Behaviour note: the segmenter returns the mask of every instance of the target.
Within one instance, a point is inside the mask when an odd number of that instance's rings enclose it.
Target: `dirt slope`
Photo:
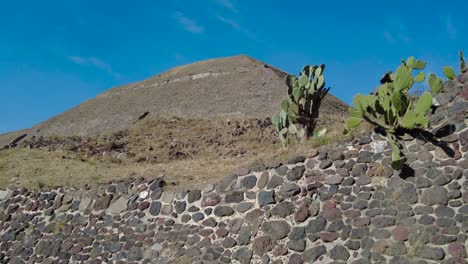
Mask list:
[[[259,118],[270,116],[277,110],[278,104],[285,95],[287,89],[284,83],[286,73],[247,56],[237,56],[203,61],[175,68],[156,76],[143,81],[111,89],[84,103],[35,126],[31,129],[0,135],[0,146],[7,144],[21,134],[53,136],[77,136],[94,135],[109,132],[114,132],[129,128],[141,117],[174,117],[191,118],[218,117],[234,117]],[[328,95],[322,105],[323,112],[336,113],[346,111],[347,105],[332,95]]]

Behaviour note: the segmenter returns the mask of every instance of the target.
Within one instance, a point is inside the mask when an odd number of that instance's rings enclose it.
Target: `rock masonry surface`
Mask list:
[[[0,263],[257,263],[351,263],[355,264],[378,263],[467,263],[468,199],[468,130],[466,122],[466,108],[455,103],[449,111],[462,111],[464,118],[450,129],[452,133],[440,139],[452,152],[448,154],[439,146],[417,139],[407,138],[404,143],[409,165],[414,171],[400,174],[390,169],[390,151],[388,145],[380,135],[362,138],[344,146],[338,146],[331,152],[311,152],[308,157],[298,157],[285,164],[258,171],[241,169],[214,185],[207,184],[204,189],[174,192],[164,191],[162,179],[136,179],[102,185],[93,190],[65,188],[37,192],[23,189],[0,190]]]

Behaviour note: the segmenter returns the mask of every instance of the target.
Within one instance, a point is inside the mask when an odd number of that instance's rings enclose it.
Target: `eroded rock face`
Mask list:
[[[388,164],[388,145],[371,146],[369,138],[361,138],[356,146],[348,145],[346,151],[338,150],[332,153],[318,152],[306,159],[296,158],[285,165],[270,170],[254,172],[244,169],[205,189],[174,192],[164,191],[162,180],[135,181],[131,180],[99,186],[92,193],[63,188],[48,191],[0,190],[0,263],[18,263],[82,262],[98,263],[107,262],[178,263],[228,263],[235,260],[241,263],[337,263],[404,263],[415,258],[425,263],[466,263],[466,251],[468,211],[468,174],[465,165],[468,155],[467,137],[468,128],[462,128],[446,139],[449,147],[457,145],[458,159],[440,155],[438,147],[415,140],[406,140],[405,145],[413,157],[409,165],[415,170],[415,174],[402,177],[393,171],[389,173],[378,168],[377,164]]]

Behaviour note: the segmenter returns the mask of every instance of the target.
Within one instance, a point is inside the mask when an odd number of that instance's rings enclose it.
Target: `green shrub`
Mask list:
[[[273,116],[272,123],[279,135],[280,140],[284,146],[288,146],[290,137],[294,136],[300,139],[306,137],[312,136],[319,116],[319,110],[322,100],[328,92],[330,88],[325,88],[325,79],[323,73],[325,67],[322,63],[321,67],[316,65],[312,66],[308,65],[304,66],[298,79],[295,75],[288,75],[285,80],[288,87],[288,97],[283,100],[280,104],[280,111]]]

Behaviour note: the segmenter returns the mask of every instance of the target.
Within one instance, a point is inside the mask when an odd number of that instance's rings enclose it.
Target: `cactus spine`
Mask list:
[[[293,135],[299,138],[307,137],[312,135],[315,128],[317,119],[319,116],[319,110],[322,100],[328,92],[330,88],[325,88],[325,79],[323,73],[326,65],[322,65],[318,66],[316,65],[312,66],[308,65],[304,66],[300,74],[299,78],[293,75],[286,76],[285,81],[288,88],[288,97],[282,100],[280,104],[280,111],[273,116],[272,122],[279,135],[280,140],[285,146],[289,144],[289,136]]]

